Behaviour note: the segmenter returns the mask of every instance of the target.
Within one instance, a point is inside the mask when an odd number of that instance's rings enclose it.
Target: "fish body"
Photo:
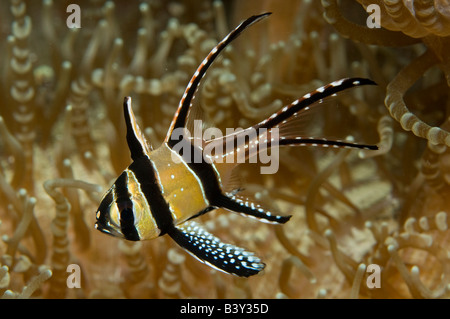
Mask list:
[[[235,159],[242,155],[245,160],[252,156],[252,150],[257,149],[256,153],[266,149],[281,145],[299,146],[308,145],[316,146],[349,147],[363,149],[376,149],[376,146],[359,144],[343,141],[336,141],[287,135],[278,136],[276,131],[290,120],[307,112],[312,104],[338,92],[355,86],[375,84],[370,80],[360,78],[344,79],[329,84],[300,98],[265,120],[247,129],[219,138],[197,141],[180,133],[185,127],[194,96],[200,82],[206,71],[220,52],[247,27],[270,14],[266,13],[261,15],[251,17],[244,21],[218,44],[201,63],[188,85],[170,126],[166,138],[160,147],[155,149],[147,142],[138,125],[132,109],[130,96],[124,99],[124,114],[127,130],[127,141],[133,162],[124,170],[104,196],[99,206],[96,216],[96,228],[101,231],[110,235],[133,241],[152,239],[167,234],[179,245],[199,260],[223,272],[246,277],[254,275],[264,269],[264,263],[254,254],[234,245],[221,242],[220,239],[209,233],[198,223],[191,220],[214,209],[221,208],[269,223],[282,224],[287,222],[291,216],[279,216],[268,211],[259,205],[239,195],[239,190],[225,191],[223,180],[237,162],[227,163],[224,159]],[[203,150],[224,145],[231,141],[235,142],[233,148],[224,153],[217,152],[206,155]]]

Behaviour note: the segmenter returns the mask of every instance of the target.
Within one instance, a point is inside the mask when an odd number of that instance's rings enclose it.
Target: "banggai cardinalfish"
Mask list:
[[[273,214],[254,202],[239,195],[239,189],[225,191],[225,185],[231,174],[231,170],[238,165],[233,161],[223,161],[224,157],[235,159],[240,156],[249,158],[252,150],[260,151],[280,146],[314,146],[367,149],[376,150],[377,146],[307,137],[301,137],[279,129],[286,126],[291,120],[304,114],[323,99],[344,90],[361,85],[374,85],[373,81],[362,78],[348,78],[333,82],[307,94],[283,108],[278,112],[250,128],[219,138],[207,140],[202,139],[200,143],[178,133],[185,128],[195,94],[202,78],[219,53],[248,27],[271,14],[265,13],[246,19],[213,48],[194,73],[182,97],[165,139],[161,146],[155,149],[147,142],[138,125],[132,110],[131,97],[126,97],[123,106],[127,132],[126,137],[133,162],[124,170],[104,196],[97,212],[96,228],[105,233],[128,240],[134,241],[151,239],[167,234],[179,245],[199,260],[223,272],[246,277],[254,275],[264,269],[265,265],[255,254],[230,244],[224,243],[218,238],[208,232],[198,223],[191,220],[212,210],[220,208],[271,223],[280,224],[286,223],[291,217]],[[203,152],[207,148],[224,145],[230,141],[243,141],[226,154],[204,156]],[[251,130],[257,133],[252,139],[240,139]]]

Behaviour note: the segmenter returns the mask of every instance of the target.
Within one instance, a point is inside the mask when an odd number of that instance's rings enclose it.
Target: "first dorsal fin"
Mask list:
[[[172,141],[172,135],[175,129],[183,128],[185,127],[192,101],[202,78],[209,67],[222,50],[243,32],[249,26],[271,14],[272,13],[264,13],[264,14],[252,16],[244,21],[232,31],[220,42],[213,48],[205,59],[201,63],[192,77],[181,99],[177,110],[172,121],[165,139],[165,143],[168,143],[172,147],[177,141]]]
[[[144,156],[149,153],[152,149],[151,145],[147,142],[138,125],[132,109],[131,102],[131,97],[125,97],[123,106],[124,110],[124,115],[126,126],[127,131],[126,136],[127,141],[131,154],[131,159],[135,160],[140,157]]]

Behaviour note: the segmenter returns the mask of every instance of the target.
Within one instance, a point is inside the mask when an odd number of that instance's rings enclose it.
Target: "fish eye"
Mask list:
[[[122,211],[131,210],[132,212],[133,208],[133,202],[132,204],[131,200],[124,200],[126,201],[121,201],[117,202],[117,206],[120,213],[122,213]]]
[[[123,201],[117,201],[117,207],[119,215],[119,220],[120,230],[123,235],[126,239],[135,241],[140,239],[139,235],[135,226],[135,216],[133,204],[132,200],[127,200]]]
[[[123,225],[129,225],[134,224],[135,217],[134,215],[133,204],[130,199],[125,201],[121,201],[117,203],[117,207],[120,215],[120,224]]]
[[[134,223],[134,214],[132,209],[130,208],[124,208],[120,213],[121,224],[129,224]]]

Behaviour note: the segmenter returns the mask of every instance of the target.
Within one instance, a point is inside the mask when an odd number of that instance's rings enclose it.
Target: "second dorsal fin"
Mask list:
[[[193,99],[201,80],[209,67],[224,48],[242,33],[246,28],[271,14],[272,13],[264,13],[264,14],[252,16],[244,21],[232,31],[218,44],[213,48],[205,59],[201,63],[192,77],[181,99],[177,110],[172,121],[165,140],[171,148],[178,140],[172,140],[172,135],[175,130],[185,127]]]

